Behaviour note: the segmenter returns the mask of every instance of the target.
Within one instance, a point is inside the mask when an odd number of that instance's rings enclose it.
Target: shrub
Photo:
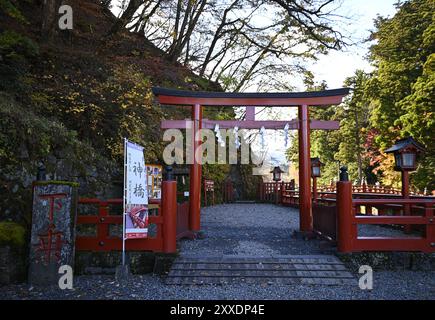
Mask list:
[[[14,247],[23,247],[25,244],[25,234],[26,232],[24,227],[16,223],[12,222],[0,222],[0,246],[7,245]]]

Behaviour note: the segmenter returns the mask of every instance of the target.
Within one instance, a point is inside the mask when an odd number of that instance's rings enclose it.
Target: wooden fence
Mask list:
[[[76,248],[79,251],[122,251],[123,199],[115,199],[105,200],[86,198],[80,198],[78,204],[79,214],[77,218],[77,227]],[[177,205],[176,181],[163,181],[162,186],[162,200],[150,200],[148,207],[149,209],[149,216],[148,237],[144,239],[133,239],[126,241],[126,250],[150,251],[171,253],[176,252],[176,245],[177,231],[185,234],[186,223],[181,223],[188,218],[188,208],[186,213],[186,204]],[[177,229],[177,218],[181,221]]]
[[[354,186],[349,182],[345,182],[346,189],[340,191],[343,182],[339,182],[335,188],[319,188],[317,199],[313,199],[313,231],[325,238],[338,243],[339,251],[344,252],[373,251],[408,251],[435,252],[435,233],[434,212],[435,198],[416,195],[411,196],[410,199],[405,199],[393,189],[380,187],[363,189]],[[260,190],[260,201],[280,204],[284,206],[299,207],[299,196],[298,191],[284,188],[275,183],[264,183]],[[402,237],[394,237],[378,235],[370,237],[358,235],[358,225],[380,225],[387,226],[402,230],[404,233]]]

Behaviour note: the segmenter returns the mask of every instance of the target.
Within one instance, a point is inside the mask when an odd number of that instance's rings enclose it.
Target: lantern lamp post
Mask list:
[[[313,202],[316,203],[318,195],[317,194],[317,178],[320,177],[321,177],[321,168],[324,164],[322,163],[318,157],[314,158],[311,158],[311,176],[313,180]]]
[[[275,181],[275,203],[278,204],[279,202],[279,195],[278,184],[280,180],[281,182],[281,175],[284,171],[278,166],[276,166],[271,172],[273,175],[273,181]]]
[[[401,172],[402,180],[402,197],[405,199],[409,199],[409,171],[415,171],[417,167],[417,155],[423,152],[424,148],[417,142],[411,137],[399,140],[390,148],[385,151],[387,153],[394,153],[395,165],[394,170]],[[410,209],[409,205],[404,205],[404,215],[410,215]],[[410,231],[409,226],[405,226],[405,230]]]
[[[396,141],[395,145],[385,151],[387,153],[393,153],[395,160],[395,165],[394,170],[402,172],[402,194],[405,199],[409,197],[409,171],[415,171],[417,167],[417,155],[425,150],[423,147],[411,137],[408,138]]]
[[[277,182],[281,181],[281,175],[284,171],[278,166],[276,166],[271,172],[273,175],[273,181]]]

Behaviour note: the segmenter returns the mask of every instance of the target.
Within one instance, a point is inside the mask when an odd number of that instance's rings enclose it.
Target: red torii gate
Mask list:
[[[339,121],[318,121],[309,119],[309,106],[339,105],[344,97],[349,94],[349,89],[346,88],[313,92],[293,93],[237,93],[185,91],[154,87],[153,92],[161,105],[192,106],[193,136],[196,137],[196,132],[203,128],[213,128],[217,124],[222,128],[233,128],[237,126],[241,129],[259,129],[263,126],[267,129],[282,129],[288,122],[290,129],[298,130],[299,146],[299,181],[300,213],[300,232],[312,232],[313,228],[311,193],[310,137],[310,129],[319,130],[339,130]],[[189,222],[190,230],[194,232],[200,231],[200,206],[201,184],[201,167],[195,158],[190,170],[190,205]],[[241,106],[246,107],[245,121],[218,121],[202,119],[202,106]],[[287,121],[255,121],[255,106],[284,107],[298,107],[298,119]],[[161,129],[182,129],[187,128],[187,120],[166,120],[161,123]],[[201,142],[194,137],[194,155]]]

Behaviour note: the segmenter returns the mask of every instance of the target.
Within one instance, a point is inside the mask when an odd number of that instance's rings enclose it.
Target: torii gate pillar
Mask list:
[[[311,184],[310,186],[311,178],[310,141],[310,130],[309,109],[308,105],[302,105],[298,107],[299,125],[298,133],[299,143],[299,190],[300,224],[300,231],[305,232],[312,232],[313,230],[312,205],[311,198]]]
[[[193,163],[190,167],[190,175],[189,204],[190,208],[189,213],[189,227],[191,231],[196,232],[200,232],[200,221],[201,199],[201,179],[202,171],[201,166],[197,159],[202,155],[197,155],[197,151],[199,147],[201,139],[200,135],[198,133],[202,126],[202,108],[200,104],[196,104],[192,106],[192,116],[193,126],[192,130],[193,158]]]

